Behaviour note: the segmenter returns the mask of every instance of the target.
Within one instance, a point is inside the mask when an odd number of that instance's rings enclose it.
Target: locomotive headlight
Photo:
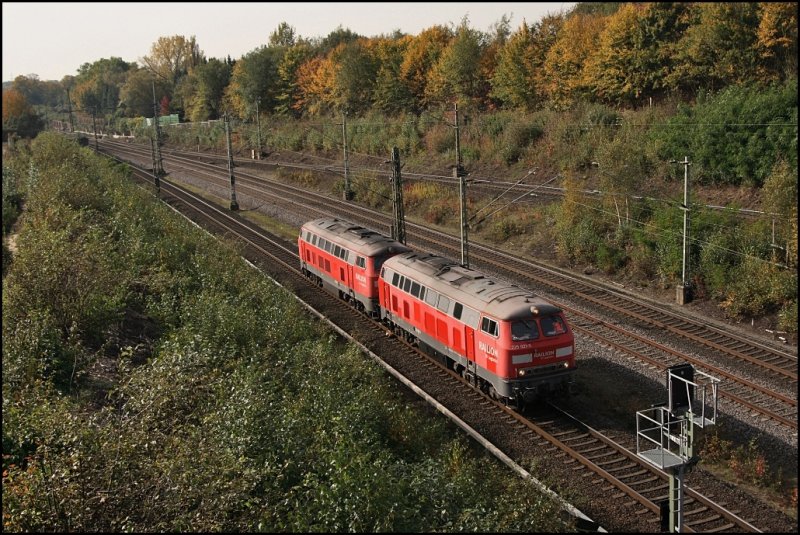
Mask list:
[[[526,370],[524,369],[519,369],[518,372],[519,376],[525,376],[526,372]]]

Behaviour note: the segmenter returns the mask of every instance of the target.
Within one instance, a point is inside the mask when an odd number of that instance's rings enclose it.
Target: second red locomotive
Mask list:
[[[378,318],[378,287],[377,280],[383,262],[391,256],[412,250],[401,243],[368,229],[337,218],[321,218],[302,225],[298,241],[298,245],[302,272],[314,280],[321,286],[353,304],[359,309]]]

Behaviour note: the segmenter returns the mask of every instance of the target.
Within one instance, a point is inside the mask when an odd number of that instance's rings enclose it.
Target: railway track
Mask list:
[[[579,320],[576,324],[581,331],[609,347],[623,351],[640,361],[663,370],[679,361],[690,361],[702,371],[725,379],[721,388],[720,398],[742,407],[756,415],[797,432],[797,357],[793,354],[702,323],[652,304],[642,303],[622,293],[597,286],[550,267],[532,263],[482,245],[472,243],[472,258],[478,261],[483,269],[487,268],[526,287],[545,289],[551,294],[548,298]],[[379,231],[390,226],[390,218],[384,214],[299,188],[254,176],[239,170],[237,174],[237,191],[265,203],[277,202],[290,203],[295,210],[322,215],[337,215]],[[448,234],[407,222],[409,244],[456,258],[460,255],[460,242]],[[228,179],[219,168],[165,152],[165,156],[176,165],[184,166],[218,184],[220,188],[229,187]],[[636,334],[632,328],[610,327],[612,322],[629,325],[660,336],[668,334],[683,341],[684,347],[667,346]],[[144,157],[150,155],[125,144],[112,144],[114,148]],[[698,358],[689,356],[686,345],[693,347],[692,352],[701,352]],[[764,377],[758,381],[748,379],[754,375]]]
[[[269,271],[273,277],[277,272],[281,282],[340,326],[341,332],[358,333],[355,338],[387,360],[389,364],[507,454],[519,462],[538,459],[567,477],[587,483],[584,488],[593,495],[592,503],[604,503],[608,510],[597,509],[600,516],[626,530],[653,531],[659,522],[659,504],[666,496],[666,475],[638,457],[621,443],[591,428],[554,406],[549,406],[530,414],[522,415],[493,400],[471,386],[455,373],[443,367],[399,338],[387,336],[385,326],[357,312],[354,308],[320,289],[299,272],[299,262],[293,245],[268,235],[251,223],[181,188],[166,179],[161,181],[160,196],[175,208],[214,231],[242,244],[247,258]],[[687,489],[684,518],[685,532],[760,532],[758,528],[721,504],[693,489]],[[135,171],[140,180],[151,180],[146,173]]]

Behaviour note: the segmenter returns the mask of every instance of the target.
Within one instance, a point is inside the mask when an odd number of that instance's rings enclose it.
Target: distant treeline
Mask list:
[[[366,37],[339,26],[324,38],[303,38],[284,21],[271,33],[267,43],[238,58],[207,58],[194,38],[178,35],[158,38],[140,64],[112,57],[81,65],[76,74],[57,81],[42,81],[35,77],[18,76],[12,85],[29,103],[114,117],[153,116],[153,83],[160,113],[178,113],[187,121],[215,120],[226,110],[242,118],[251,118],[258,105],[259,113],[320,117],[345,112],[357,116],[376,111],[389,116],[452,108],[453,103],[472,111],[569,109],[578,103],[597,103],[628,109],[654,105],[666,99],[694,100],[702,91],[718,91],[732,85],[769,85],[797,77],[797,3],[743,3],[658,2],[652,3],[579,3],[569,12],[555,13],[513,28],[505,15],[486,32],[471,28],[466,16],[458,25],[429,27],[415,36],[401,33]]]

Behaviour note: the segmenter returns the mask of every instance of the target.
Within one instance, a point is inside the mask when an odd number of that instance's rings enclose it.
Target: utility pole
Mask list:
[[[164,175],[163,162],[160,149],[161,147],[161,138],[159,118],[158,104],[156,100],[155,86],[153,81],[152,86],[153,94],[154,124],[155,139],[154,142],[154,167],[153,171],[155,178],[156,187],[160,192],[160,177]]]
[[[459,181],[460,207],[461,237],[461,265],[469,269],[468,242],[468,225],[466,205],[467,192],[466,191],[466,174],[463,169],[461,156],[460,145],[459,125],[457,103],[454,103],[455,125],[455,138],[457,162],[453,174]]]
[[[344,180],[345,178],[343,197],[345,201],[350,201],[353,197],[351,189],[349,170],[349,161],[347,140],[346,117],[347,113],[344,111],[342,112],[343,118],[342,128],[343,134],[344,162]]]
[[[224,121],[227,141],[228,163],[231,191],[230,209],[234,211],[240,210],[236,199],[235,188],[235,181],[233,169],[234,167],[232,152],[231,138],[229,122],[229,117],[226,111],[224,115]]]
[[[158,192],[160,192],[160,183],[158,175],[155,171],[157,166],[156,159],[155,145],[155,141],[152,137],[150,138],[151,150],[152,166],[154,177],[154,183],[156,187]]]
[[[261,149],[261,132],[260,127],[259,104],[260,99],[256,99],[256,111],[257,133],[257,141],[258,145],[257,150],[257,155],[256,159],[260,160],[262,152]]]
[[[684,211],[683,222],[683,242],[682,275],[682,283],[677,289],[677,303],[683,305],[691,300],[689,276],[688,269],[689,265],[689,243],[688,239],[689,221],[689,202],[688,179],[688,170],[690,163],[686,155],[683,161],[673,163],[680,163],[684,165],[684,201],[680,209]]]
[[[406,238],[401,179],[401,167],[399,159],[399,149],[393,146],[392,153],[392,164],[393,204],[394,221],[392,228],[392,238],[404,244],[406,243]]]
[[[67,88],[66,93],[67,93],[68,105],[69,117],[70,125],[70,132],[74,132],[75,130],[73,115],[69,91]]]
[[[94,134],[95,150],[97,153],[98,147],[97,131],[96,124],[96,106],[95,106],[92,113],[93,119],[93,130]]]

